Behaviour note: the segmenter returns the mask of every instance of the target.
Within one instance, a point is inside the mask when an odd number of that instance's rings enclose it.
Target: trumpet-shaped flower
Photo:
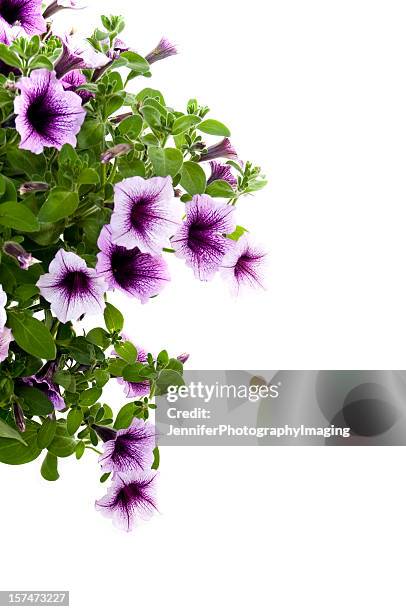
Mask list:
[[[37,284],[43,297],[50,302],[52,310],[57,318],[64,323],[70,320],[75,320],[85,314],[96,314],[102,312],[104,305],[104,299],[103,295],[107,289],[107,285],[104,279],[100,278],[94,269],[88,268],[85,261],[76,254],[60,249],[49,266],[49,272],[41,276]]]
[[[7,359],[9,351],[9,346],[13,339],[12,333],[10,329],[5,326],[0,332],[0,363]]]
[[[150,469],[154,459],[153,455],[153,451],[156,445],[155,438],[155,429],[153,425],[140,419],[135,418],[128,428],[117,431],[116,436],[112,439],[105,441],[103,447],[104,451],[99,460],[103,471],[108,472],[121,473],[136,470]]]
[[[168,246],[168,240],[177,228],[179,216],[177,212],[171,177],[158,177],[147,179],[139,177],[128,178],[115,185],[114,209],[111,219],[111,239],[115,244],[131,249],[137,247],[143,251],[150,253],[160,253],[164,247]]]
[[[226,158],[231,159],[238,160],[238,156],[236,151],[228,138],[224,138],[223,140],[214,145],[208,147],[206,153],[201,155],[200,161],[207,161],[212,160],[218,158]]]
[[[266,266],[266,254],[264,250],[251,244],[246,236],[242,236],[227,253],[222,263],[222,276],[230,285],[230,289],[234,295],[238,295],[242,287],[259,288],[263,288],[263,284],[264,270]]]
[[[30,36],[46,32],[46,24],[41,12],[41,0],[0,0],[0,25],[10,30],[13,28],[17,30],[21,29],[25,33]]]
[[[208,195],[196,196],[186,204],[186,219],[172,239],[171,243],[178,257],[185,259],[187,264],[193,269],[196,276],[201,280],[210,280],[219,269],[226,252],[232,245],[232,241],[223,235],[231,233],[234,228],[234,224],[232,220],[234,209],[231,205],[218,204]]]
[[[56,362],[50,362],[45,364],[41,370],[32,376],[23,378],[23,382],[29,386],[37,388],[45,393],[45,394],[52,403],[55,410],[64,410],[66,406],[58,385],[54,383],[53,379],[56,369]]]
[[[75,35],[70,35],[63,33],[58,36],[61,40],[63,49],[62,54],[55,66],[55,71],[58,78],[63,76],[72,70],[79,69],[96,69],[104,66],[111,60],[105,55],[95,50],[89,42]]]
[[[80,70],[72,70],[63,76],[60,80],[65,90],[74,92],[81,97],[83,103],[87,102],[94,97],[93,93],[87,90],[83,89],[79,89],[77,88],[87,83],[86,78]]]
[[[237,185],[237,180],[232,173],[230,166],[226,164],[223,164],[213,161],[210,162],[211,170],[211,174],[207,181],[207,185],[217,180],[222,180],[227,182],[231,187],[235,188]]]
[[[177,54],[177,50],[174,44],[164,37],[162,37],[157,46],[149,53],[144,58],[151,64]]]
[[[125,474],[116,474],[113,478],[112,482],[105,496],[95,503],[96,510],[101,511],[104,516],[113,519],[113,523],[118,527],[128,532],[137,524],[140,519],[149,519],[156,510],[156,503],[155,482],[157,474],[155,470],[149,470],[141,472],[136,470]]]
[[[45,69],[33,70],[30,77],[23,77],[16,83],[21,93],[16,97],[14,105],[16,116],[16,128],[21,137],[20,148],[29,150],[35,153],[41,153],[45,147],[53,147],[60,150],[65,143],[76,147],[76,136],[80,129],[87,112],[82,107],[82,99],[71,91],[65,91],[61,82],[56,78],[55,73]]]

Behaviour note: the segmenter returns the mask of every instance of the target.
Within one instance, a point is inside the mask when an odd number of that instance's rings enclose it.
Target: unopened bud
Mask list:
[[[129,153],[132,149],[131,144],[121,143],[103,152],[100,158],[101,159],[101,163],[106,164],[112,160],[117,157]]]

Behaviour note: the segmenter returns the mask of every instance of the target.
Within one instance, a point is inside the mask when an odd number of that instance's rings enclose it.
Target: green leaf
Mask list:
[[[81,172],[78,179],[78,184],[81,185],[95,185],[99,183],[100,181],[99,175],[95,169],[91,168],[84,168]]]
[[[93,387],[82,392],[80,396],[79,403],[82,406],[91,406],[97,402],[100,397],[102,393],[102,389],[98,387]]]
[[[73,376],[67,371],[59,371],[54,374],[53,378],[53,382],[61,386],[65,389],[71,392],[75,392],[75,380]]]
[[[127,118],[120,122],[119,127],[118,125],[118,130],[120,134],[128,136],[131,140],[135,140],[139,135],[142,129],[142,125],[143,123],[142,119],[140,115],[134,115]]]
[[[124,320],[123,316],[119,310],[110,303],[106,303],[106,307],[104,311],[104,318],[106,326],[109,332],[113,333],[114,332],[120,332],[124,325]]]
[[[20,442],[25,446],[27,446],[26,442],[24,440],[20,434],[19,431],[9,425],[4,421],[0,418],[0,438],[5,438],[14,439]]]
[[[23,302],[39,294],[39,290],[37,286],[29,284],[22,284],[24,285],[19,285],[14,293],[14,296],[18,301]]]
[[[40,226],[38,221],[30,209],[23,204],[14,202],[5,202],[0,205],[0,225],[21,231],[28,232],[34,232],[39,230]]]
[[[29,386],[20,386],[16,388],[16,395],[24,401],[24,405],[32,415],[49,415],[53,410],[53,403],[48,399],[47,395],[38,388]]]
[[[50,193],[39,212],[38,219],[42,222],[55,222],[59,220],[64,219],[72,215],[75,211],[79,203],[79,198],[78,193],[65,191],[55,187]]]
[[[21,313],[8,312],[8,325],[12,330],[14,339],[21,348],[28,353],[37,357],[49,360],[55,359],[56,355],[56,348],[55,343],[47,327],[41,322],[25,313]]]
[[[53,69],[53,65],[51,61],[44,55],[39,55],[31,62],[30,63],[30,68],[31,70],[36,69],[46,69],[50,71],[54,70]]]
[[[21,68],[21,61],[17,54],[12,51],[6,44],[0,42],[0,58],[6,65],[18,68]]]
[[[158,90],[150,88],[145,88],[139,92],[135,97],[135,99],[139,102],[143,102],[147,98],[157,98],[161,105],[165,106],[165,100],[161,92]]]
[[[81,409],[71,409],[67,417],[67,430],[68,434],[73,436],[79,428],[81,424],[83,419],[83,415]]]
[[[114,359],[109,359],[109,363],[108,368],[110,374],[115,377],[121,377],[124,369],[128,364],[124,361],[120,359],[116,358],[112,358]]]
[[[119,411],[116,418],[113,426],[116,430],[128,428],[131,423],[133,419],[136,408],[135,402],[130,402],[122,407]]]
[[[184,115],[179,117],[174,121],[172,129],[172,134],[177,135],[187,131],[194,126],[201,122],[201,118],[195,115]]]
[[[248,231],[248,230],[241,226],[239,226],[237,225],[235,229],[232,233],[227,235],[227,238],[232,239],[230,240],[238,241],[241,236]]]
[[[125,380],[129,382],[143,382],[146,378],[140,374],[141,370],[146,366],[138,361],[137,363],[126,366],[122,371],[122,375]]]
[[[167,392],[168,387],[173,386],[178,387],[184,384],[183,378],[179,372],[172,370],[166,369],[160,371],[157,381],[157,389],[156,394],[161,395]]]
[[[222,123],[216,120],[212,119],[208,119],[201,122],[198,126],[198,130],[203,132],[207,134],[218,136],[229,137],[231,134],[230,130]]]
[[[160,460],[160,454],[159,449],[160,448],[156,447],[155,448],[153,451],[154,460],[152,465],[151,468],[152,469],[156,470],[159,468]]]
[[[134,363],[137,359],[137,349],[130,341],[125,341],[121,343],[117,343],[114,347],[115,351],[122,359],[128,363]]]
[[[126,67],[137,72],[143,73],[148,72],[150,68],[149,64],[146,59],[136,53],[132,51],[126,51],[120,54],[120,59],[124,59],[126,62]]]
[[[85,121],[80,132],[78,136],[78,148],[83,149],[90,148],[99,144],[103,141],[104,137],[105,129],[104,124],[98,120],[90,119]]]
[[[153,129],[161,130],[161,116],[158,110],[154,106],[148,105],[143,106],[141,111],[144,118],[148,125]]]
[[[108,473],[104,473],[100,478],[100,482],[103,483],[107,481],[111,474],[111,472],[106,472]]]
[[[198,163],[190,161],[186,161],[183,165],[180,183],[185,190],[191,195],[201,194],[205,192],[206,186],[206,176],[204,171]]]
[[[55,435],[57,426],[57,422],[54,418],[50,419],[49,417],[45,419],[40,428],[37,435],[37,445],[39,449],[44,449],[50,445]]]
[[[26,431],[20,434],[26,445],[15,439],[11,439],[0,437],[0,462],[12,465],[21,465],[33,461],[40,455],[41,451],[36,442],[38,428],[38,424],[26,420]]]
[[[75,439],[68,434],[66,423],[60,420],[57,423],[57,427],[56,431],[55,436],[51,444],[47,447],[50,452],[59,457],[65,458],[69,456],[75,452],[76,444]]]
[[[212,197],[217,197],[230,199],[235,197],[236,193],[228,182],[223,180],[215,180],[206,187],[206,193]]]
[[[51,453],[49,451],[46,455],[41,467],[41,474],[43,478],[49,481],[55,481],[59,479],[58,466],[58,457]]]
[[[103,349],[109,348],[111,342],[107,332],[103,328],[99,328],[95,328],[89,331],[86,336],[86,339],[93,344],[97,345]]]
[[[95,345],[88,341],[82,337],[75,337],[68,343],[67,348],[70,354],[76,362],[85,365],[91,365],[95,358]]]
[[[148,154],[152,163],[156,176],[160,176],[165,177],[169,175],[173,177],[180,171],[183,163],[183,155],[178,149],[170,148],[163,149],[156,146],[150,146],[148,149]]]
[[[76,459],[78,459],[79,460],[83,455],[85,451],[85,445],[83,441],[79,441],[77,445],[76,446],[75,451]]]

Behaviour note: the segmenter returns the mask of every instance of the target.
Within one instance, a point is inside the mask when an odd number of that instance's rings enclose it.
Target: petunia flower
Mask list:
[[[34,263],[39,261],[33,258],[32,254],[27,252],[20,244],[12,241],[6,241],[3,245],[3,251],[8,255],[14,259],[18,264],[21,269],[26,270]]]
[[[0,0],[0,24],[7,29],[16,31],[21,30],[28,35],[31,36],[38,34],[42,34],[46,32],[46,23],[42,15],[41,7],[42,3],[41,0]]]
[[[55,14],[61,10],[66,9],[73,9],[77,10],[85,8],[87,5],[80,0],[53,0],[49,6],[44,10],[43,17],[46,19],[48,19]]]
[[[251,244],[245,235],[240,238],[226,254],[222,263],[222,270],[221,274],[225,281],[230,284],[230,288],[233,294],[237,296],[243,286],[254,288],[263,288],[263,279],[267,256],[264,250]]]
[[[100,511],[105,516],[113,519],[113,523],[118,527],[128,532],[138,523],[139,519],[148,520],[157,509],[156,504],[155,480],[157,473],[155,470],[148,470],[143,472],[135,471],[124,474],[118,474],[114,476],[110,487],[105,495],[95,503],[96,510]]]
[[[211,174],[207,181],[207,185],[217,180],[222,180],[227,182],[234,189],[237,185],[237,180],[232,173],[230,166],[226,164],[223,164],[213,161],[210,162],[211,170]]]
[[[201,155],[200,161],[207,161],[212,160],[218,158],[227,158],[231,159],[238,160],[238,156],[236,151],[228,138],[224,138],[223,140],[216,144],[208,147],[206,153]]]
[[[190,356],[191,355],[187,353],[183,353],[177,356],[177,360],[181,362],[183,364],[187,362]]]
[[[15,122],[17,130],[21,137],[20,148],[29,150],[34,153],[42,153],[44,147],[53,147],[60,150],[65,143],[76,147],[76,136],[80,129],[85,118],[86,112],[82,107],[82,99],[71,91],[65,91],[61,82],[56,78],[55,73],[45,69],[33,70],[30,77],[23,77],[16,83],[22,94],[15,98],[14,109],[17,116]]]
[[[103,452],[99,459],[103,472],[125,473],[134,470],[140,471],[151,468],[154,460],[153,451],[156,445],[155,434],[155,428],[152,424],[140,419],[134,418],[129,428],[119,430],[116,432],[112,431],[114,436],[109,439],[105,439],[103,431],[99,432],[100,427],[96,425],[93,427],[104,441]]]
[[[95,96],[93,93],[87,90],[83,89],[76,89],[79,87],[87,83],[87,79],[80,70],[72,70],[63,76],[60,80],[65,90],[74,92],[81,97],[83,103],[86,103]]]
[[[206,195],[196,195],[190,202],[186,203],[186,219],[171,240],[172,245],[178,257],[185,259],[187,264],[193,269],[196,276],[201,280],[210,280],[218,270],[227,251],[231,245],[231,241],[223,235],[231,232],[235,228],[232,220],[234,209],[231,205],[218,204],[210,197]]]
[[[158,294],[170,279],[169,273],[166,262],[161,256],[154,256],[148,253],[142,253],[137,246],[131,249],[113,244],[111,227],[107,225],[102,228],[97,244],[100,250],[96,267],[96,271],[106,279],[109,289],[119,289],[131,296],[138,298],[142,303],[146,303],[148,299]]]
[[[69,35],[65,33],[58,35],[61,40],[63,48],[62,54],[55,66],[55,71],[58,78],[63,76],[72,70],[79,69],[96,69],[104,66],[111,60],[105,55],[95,50],[89,42],[75,35]]]
[[[66,406],[58,385],[54,383],[53,379],[56,369],[56,364],[54,361],[45,364],[41,370],[32,376],[23,378],[22,380],[26,385],[37,388],[45,393],[45,394],[52,403],[55,410],[64,410]]]
[[[3,362],[8,357],[9,351],[9,344],[14,340],[12,333],[10,329],[5,326],[0,332],[0,362]]]
[[[157,46],[149,53],[145,57],[149,64],[165,59],[169,57],[177,54],[177,50],[174,44],[164,37],[162,37]]]
[[[138,382],[130,382],[125,380],[121,377],[117,377],[116,380],[118,383],[124,386],[124,392],[127,398],[139,398],[149,396],[151,388],[149,380]],[[137,346],[137,362],[143,363],[147,363],[147,353],[144,349]]]
[[[3,289],[1,283],[0,285],[0,332],[4,328],[7,319],[7,315],[5,307],[7,303],[7,295]]]
[[[170,176],[164,178],[160,177],[145,179],[138,177],[128,178],[115,185],[114,209],[111,219],[111,226],[112,240],[115,244],[131,249],[136,247],[146,252],[159,254],[168,244],[168,240],[177,227],[179,216],[174,204],[173,188]]]
[[[37,284],[41,294],[50,304],[55,316],[63,323],[76,319],[85,314],[97,314],[103,311],[104,305],[104,294],[107,289],[107,285],[104,279],[100,278],[94,269],[88,268],[85,261],[76,254],[60,249],[49,265],[49,272],[41,276]]]

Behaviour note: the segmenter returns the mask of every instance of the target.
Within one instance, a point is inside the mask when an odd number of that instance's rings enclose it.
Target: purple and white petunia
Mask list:
[[[157,46],[149,53],[144,58],[151,64],[177,54],[177,50],[174,44],[164,37],[162,37]]]
[[[128,532],[137,524],[139,519],[148,520],[156,510],[157,512],[156,501],[155,480],[158,473],[154,470],[149,470],[142,472],[135,471],[124,474],[118,474],[114,476],[111,485],[105,495],[95,503],[96,510],[99,510],[105,516],[113,519],[113,523],[118,527]]]
[[[267,254],[263,249],[252,245],[244,234],[238,241],[234,242],[234,246],[227,252],[222,263],[222,270],[221,274],[225,281],[229,283],[231,291],[234,295],[238,295],[243,286],[254,288],[264,288],[263,283],[264,271],[266,267],[266,262]]]
[[[80,129],[85,118],[86,112],[82,107],[82,99],[72,91],[66,91],[60,81],[56,78],[55,73],[45,69],[33,70],[30,77],[23,77],[16,83],[22,94],[15,98],[14,109],[17,116],[15,122],[17,130],[21,137],[20,148],[29,150],[34,153],[41,153],[45,147],[53,147],[60,150],[65,143],[76,147],[76,136]]]
[[[222,180],[227,182],[234,189],[237,185],[237,180],[232,173],[230,166],[226,164],[223,164],[213,161],[210,162],[211,170],[211,174],[207,181],[207,185],[217,180]]]
[[[21,269],[26,270],[32,265],[38,261],[29,253],[23,248],[21,244],[11,241],[6,241],[3,245],[3,250],[7,255],[15,260],[18,264]]]
[[[81,97],[83,103],[87,102],[94,97],[93,93],[84,89],[77,90],[77,88],[87,83],[87,79],[80,70],[72,70],[63,76],[60,80],[65,90],[74,92]]]
[[[41,276],[37,284],[43,297],[50,302],[53,313],[62,323],[76,319],[85,314],[96,314],[101,313],[104,307],[104,294],[107,289],[107,283],[98,275],[94,269],[88,268],[85,261],[76,254],[60,249],[49,266],[49,272]]]
[[[131,249],[137,247],[143,251],[154,254],[159,254],[163,248],[168,246],[170,237],[177,228],[180,216],[174,195],[171,177],[159,177],[145,179],[138,177],[128,178],[115,185],[114,209],[111,219],[111,239],[115,244]]]
[[[0,332],[0,362],[3,362],[8,357],[9,351],[9,346],[13,339],[12,333],[10,329],[5,326]]]
[[[200,161],[209,161],[218,158],[226,158],[236,160],[238,160],[238,156],[236,151],[228,138],[224,138],[223,140],[214,145],[208,147],[206,153],[201,155]]]
[[[119,384],[124,386],[124,392],[127,398],[139,398],[149,396],[151,388],[149,380],[138,382],[130,382],[125,380],[121,377],[117,377],[116,380]],[[137,362],[143,363],[147,363],[147,352],[142,348],[137,346]],[[128,339],[122,333],[122,339],[125,340]],[[114,350],[112,354],[116,354]]]
[[[170,279],[167,263],[159,254],[155,256],[148,253],[142,253],[138,247],[128,249],[113,243],[111,227],[107,225],[102,228],[97,244],[100,250],[96,267],[96,271],[106,279],[109,289],[119,289],[131,296],[138,298],[142,303],[146,303],[148,299],[158,294]]]
[[[210,280],[219,269],[226,252],[232,245],[232,241],[223,235],[232,232],[235,226],[232,220],[234,209],[231,205],[217,203],[208,195],[196,195],[190,202],[186,203],[186,219],[172,239],[171,243],[178,257],[185,259],[187,264],[194,270],[195,276],[201,280]]]
[[[37,388],[42,391],[46,395],[53,405],[53,409],[60,411],[66,408],[65,402],[60,392],[59,386],[54,383],[53,379],[56,369],[56,362],[50,362],[45,364],[41,370],[32,376],[23,378],[22,380],[26,385]]]
[[[38,34],[42,34],[46,32],[46,23],[42,15],[42,4],[41,0],[0,0],[0,25],[8,29],[12,29],[17,32],[22,31],[30,36]]]
[[[73,9],[77,10],[85,8],[87,5],[80,0],[53,0],[49,6],[45,10],[43,15],[46,20],[61,10],[66,9]]]
[[[72,70],[79,69],[96,69],[104,66],[111,60],[105,55],[95,50],[89,42],[75,35],[70,35],[63,33],[58,35],[62,43],[63,51],[61,56],[55,66],[55,71],[58,78],[63,76]]]
[[[3,289],[1,283],[0,286],[0,330],[4,330],[3,329],[6,323],[7,317],[7,315],[5,307],[7,303],[7,295],[5,291]]]
[[[156,446],[155,432],[155,428],[152,424],[140,419],[134,418],[129,428],[118,430],[115,434],[115,438],[104,440],[103,453],[99,459],[103,472],[125,473],[134,470],[141,470],[150,469],[154,459],[153,451]],[[97,426],[95,428],[97,432]]]

